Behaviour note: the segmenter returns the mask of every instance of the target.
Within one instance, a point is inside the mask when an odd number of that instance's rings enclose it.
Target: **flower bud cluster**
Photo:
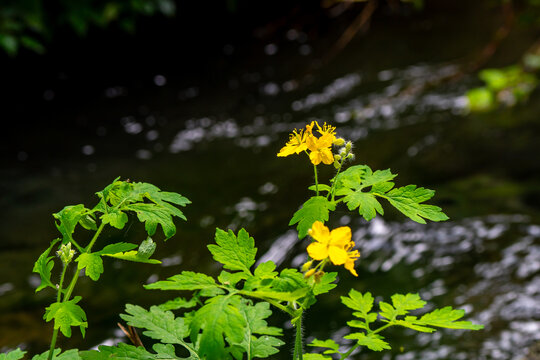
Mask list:
[[[71,243],[67,243],[69,244],[65,244],[61,245],[60,249],[56,252],[57,255],[61,260],[64,265],[68,265],[70,263],[74,256],[76,252],[75,250],[71,248]]]
[[[345,140],[341,138],[338,139],[342,141],[340,146],[342,146],[339,150],[338,154],[334,155],[334,166],[337,170],[338,169],[342,166],[343,162],[347,160],[353,160],[355,156],[352,150],[353,145],[351,141],[349,141],[345,142]]]

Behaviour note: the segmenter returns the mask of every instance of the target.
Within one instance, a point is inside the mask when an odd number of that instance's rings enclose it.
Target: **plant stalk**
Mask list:
[[[74,275],[67,289],[67,291],[62,300],[63,303],[69,300],[76,284],[79,276],[79,270],[77,267]],[[93,246],[97,239],[101,233],[105,225],[103,222],[97,230],[90,242],[88,246],[84,249],[84,253],[90,253]],[[55,328],[52,335],[50,348],[48,356],[48,360],[52,360],[57,339],[59,330],[59,328]],[[62,285],[64,279],[67,266],[64,266],[63,272],[62,272],[60,284],[58,289],[57,302],[60,302],[61,297]],[[81,248],[78,245],[77,248]]]
[[[302,315],[300,315],[296,324],[296,328],[295,345],[294,349],[293,360],[301,360],[303,359],[302,338]]]

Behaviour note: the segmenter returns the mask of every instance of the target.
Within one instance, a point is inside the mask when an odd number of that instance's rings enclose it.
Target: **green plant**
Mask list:
[[[59,329],[65,336],[71,336],[71,327],[78,326],[83,334],[87,326],[85,313],[77,304],[81,297],[70,298],[79,270],[85,269],[87,275],[96,281],[103,270],[102,255],[148,263],[155,246],[152,240],[144,240],[137,251],[133,251],[135,244],[111,244],[96,252],[90,252],[105,223],[121,229],[127,221],[126,212],[134,211],[151,236],[155,234],[157,225],[161,225],[167,238],[174,234],[173,216],[184,217],[174,205],[186,205],[189,201],[178,194],[162,192],[150,184],[116,181],[98,194],[100,201],[92,211],[81,205],[66,208],[54,216],[63,238],[53,241],[37,262],[35,269],[43,277],[40,289],[50,287],[58,290],[58,300],[46,309],[45,320],[55,320],[55,331],[50,351],[32,358],[100,360],[113,358],[124,359],[243,359],[266,358],[278,352],[284,341],[280,339],[283,329],[267,324],[274,308],[286,313],[296,330],[293,359],[347,359],[360,345],[374,351],[390,349],[391,345],[381,333],[390,326],[401,326],[421,332],[432,332],[439,328],[478,330],[484,327],[462,320],[465,311],[446,307],[418,315],[427,303],[416,294],[393,294],[390,302],[378,302],[379,311],[374,311],[375,301],[370,292],[361,293],[353,289],[340,301],[354,311],[348,325],[355,330],[344,337],[355,342],[343,353],[335,340],[315,340],[308,345],[324,349],[323,353],[304,353],[302,334],[303,315],[317,302],[318,297],[336,288],[337,273],[325,270],[330,265],[342,265],[353,275],[358,277],[354,265],[360,254],[351,238],[351,229],[345,226],[330,230],[324,223],[341,202],[349,209],[356,211],[368,221],[384,213],[380,199],[384,199],[406,216],[417,222],[442,221],[448,219],[439,207],[423,203],[433,197],[434,191],[413,185],[396,188],[393,179],[397,176],[388,170],[372,171],[368,166],[358,165],[342,170],[346,163],[354,158],[351,143],[336,137],[334,127],[313,122],[300,131],[295,130],[286,146],[281,149],[278,156],[306,153],[313,166],[315,184],[309,188],[315,192],[294,215],[289,225],[296,225],[300,239],[309,235],[314,240],[306,249],[310,259],[299,269],[285,268],[278,272],[273,261],[256,264],[257,249],[253,238],[243,228],[237,232],[216,229],[215,244],[208,245],[209,251],[222,268],[217,278],[191,271],[184,271],[165,280],[146,285],[145,289],[178,292],[190,291],[191,297],[176,297],[166,303],[146,308],[128,304],[121,318],[130,326],[143,329],[143,334],[153,340],[152,351],[146,350],[140,341],[132,345],[121,343],[116,346],[99,346],[98,350],[84,351],[55,349],[55,339]],[[58,254],[64,267],[58,287],[51,281],[52,259],[48,254],[59,244]],[[71,237],[77,224],[96,232],[87,247],[82,247]],[[67,290],[62,285],[65,272],[74,257],[71,243],[79,252],[77,270]],[[327,184],[319,183],[317,166],[322,163],[336,167],[335,175]],[[20,359],[24,354],[19,349],[4,355],[0,355],[0,359]],[[181,358],[176,353],[181,349],[188,356]],[[333,146],[338,147],[337,154],[333,154]],[[96,219],[101,221],[98,229]]]

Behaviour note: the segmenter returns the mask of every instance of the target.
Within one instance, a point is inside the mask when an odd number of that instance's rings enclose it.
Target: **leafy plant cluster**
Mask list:
[[[174,16],[176,8],[175,2],[171,0],[140,0],[120,1],[116,0],[98,1],[77,1],[61,0],[50,2],[39,0],[8,0],[3,2],[0,8],[0,46],[8,55],[15,56],[22,47],[38,53],[45,53],[47,45],[60,29],[67,27],[80,36],[85,36],[92,26],[104,28],[114,23],[118,23],[119,27],[128,32],[133,32],[138,17],[159,14]]]
[[[380,301],[376,304],[370,292],[361,293],[352,288],[340,301],[352,311],[352,319],[346,323],[352,330],[343,338],[350,341],[346,344],[332,340],[315,340],[308,345],[319,349],[323,352],[304,353],[303,324],[304,313],[317,303],[318,297],[336,288],[337,273],[324,270],[331,265],[344,265],[355,277],[354,262],[361,256],[351,238],[351,228],[343,227],[331,230],[323,224],[341,202],[368,221],[384,213],[381,201],[387,202],[410,219],[422,223],[427,220],[442,221],[448,219],[439,207],[424,203],[433,197],[435,191],[411,185],[396,188],[391,170],[372,171],[367,165],[351,166],[343,170],[345,163],[353,159],[352,144],[335,136],[335,128],[313,122],[300,131],[294,131],[279,156],[306,153],[314,169],[315,184],[309,188],[316,192],[292,217],[289,225],[297,225],[299,238],[312,237],[313,241],[307,248],[310,258],[300,269],[286,268],[279,270],[273,261],[257,263],[257,250],[254,240],[244,228],[238,231],[216,229],[215,243],[207,246],[214,260],[221,265],[222,270],[215,278],[206,274],[185,270],[164,280],[143,286],[149,290],[172,291],[172,300],[146,309],[129,303],[120,317],[130,326],[128,336],[133,344],[120,343],[115,346],[99,346],[97,350],[70,350],[62,352],[56,345],[58,333],[70,338],[73,327],[78,327],[84,337],[88,324],[79,296],[72,296],[80,271],[96,282],[104,271],[103,257],[147,263],[159,263],[151,257],[157,245],[151,238],[160,226],[167,240],[175,234],[174,218],[186,219],[179,208],[190,203],[188,199],[176,193],[162,191],[151,184],[117,180],[98,193],[99,202],[92,210],[82,205],[69,206],[54,215],[61,238],[53,240],[48,248],[37,260],[33,270],[41,275],[41,284],[35,291],[51,288],[57,292],[57,300],[45,309],[44,320],[54,322],[54,330],[49,351],[34,356],[32,360],[172,359],[231,360],[267,358],[278,353],[285,343],[282,329],[268,324],[274,309],[287,314],[295,330],[293,360],[348,359],[360,346],[373,351],[389,350],[392,346],[382,333],[387,327],[398,326],[421,332],[432,332],[439,328],[477,330],[483,327],[464,320],[464,311],[446,307],[419,315],[427,304],[416,294],[393,294],[390,302]],[[98,251],[93,248],[105,225],[121,230],[128,223],[130,213],[144,225],[149,237],[138,245],[123,242],[107,244]],[[318,165],[333,165],[337,171],[327,184],[318,183]],[[75,240],[75,230],[78,225],[94,234],[86,246]],[[0,360],[21,360],[25,352],[17,349],[0,356]],[[52,281],[52,272],[57,262],[62,264],[59,283]],[[135,334],[138,327],[148,339],[145,343],[153,344],[149,350]],[[69,275],[68,268],[74,270],[68,286],[64,287],[64,278]],[[57,257],[49,255],[55,249]]]

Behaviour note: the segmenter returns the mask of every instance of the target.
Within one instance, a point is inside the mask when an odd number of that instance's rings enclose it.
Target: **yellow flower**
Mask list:
[[[309,231],[310,236],[316,241],[307,246],[307,253],[315,260],[321,260],[329,258],[332,263],[336,265],[342,265],[346,263],[349,258],[347,250],[351,248],[351,229],[348,227],[341,227],[331,231],[319,221],[316,221]]]
[[[308,137],[312,137],[312,129],[314,125],[314,121],[310,124],[306,125],[306,129],[301,129],[299,132],[295,129],[292,134],[290,134],[289,140],[286,144],[280,151],[277,155],[279,157],[285,157],[294,154],[298,154],[303,151],[306,151],[308,147],[306,142]]]
[[[331,150],[331,147],[335,137],[334,135],[327,133],[323,134],[319,139],[312,135],[307,138],[307,147],[310,151],[309,157],[311,161],[314,165],[318,165],[322,162],[328,165],[334,163],[334,157]]]

